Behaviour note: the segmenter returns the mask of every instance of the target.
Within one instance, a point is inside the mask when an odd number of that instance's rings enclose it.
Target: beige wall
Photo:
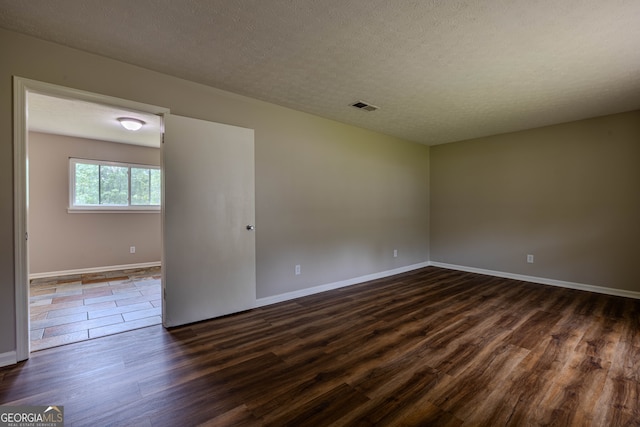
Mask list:
[[[153,213],[71,213],[67,211],[69,200],[69,157],[154,165],[160,165],[160,149],[34,132],[29,132],[29,231],[30,235],[29,258],[31,274],[160,261],[161,257],[161,216],[159,212]],[[136,254],[129,254],[130,246],[136,246]]]
[[[15,350],[12,130],[12,75],[61,85],[169,108],[175,114],[255,129],[256,194],[257,296],[264,297],[428,261],[428,210],[429,148],[424,146],[228,93],[169,76],[6,31],[0,30],[0,207],[0,353]],[[303,275],[294,276],[295,264],[302,264]],[[392,258],[393,249],[399,249],[399,258]]]
[[[640,291],[640,282],[637,277],[637,257],[640,252],[640,112],[637,111],[520,132],[431,147],[431,261],[635,291]],[[526,264],[526,254],[535,254],[535,264]]]

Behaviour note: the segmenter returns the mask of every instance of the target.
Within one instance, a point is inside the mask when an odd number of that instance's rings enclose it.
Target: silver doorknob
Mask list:
[[[253,225],[247,225],[246,228],[247,230],[251,231],[255,230],[255,226]]]

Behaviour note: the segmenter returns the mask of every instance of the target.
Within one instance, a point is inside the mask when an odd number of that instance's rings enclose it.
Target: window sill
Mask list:
[[[129,213],[127,214],[136,213],[141,213],[145,214],[154,213],[162,213],[160,208],[102,208],[68,208],[66,212],[75,214],[78,213],[84,214],[85,213]]]

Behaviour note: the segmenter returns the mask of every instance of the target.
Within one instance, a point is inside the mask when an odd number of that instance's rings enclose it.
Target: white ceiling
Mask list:
[[[34,93],[28,93],[28,130],[85,138],[152,147],[160,147],[161,123],[160,117],[152,114],[105,105],[76,100],[55,97]],[[134,132],[126,130],[122,127],[117,119],[121,117],[134,118],[144,121],[145,125],[139,130]]]
[[[397,0],[135,0],[32,0],[26,1],[0,0],[0,26],[186,79],[425,144],[436,144],[564,122],[640,108],[640,0]],[[369,113],[348,106],[361,99],[381,108]]]

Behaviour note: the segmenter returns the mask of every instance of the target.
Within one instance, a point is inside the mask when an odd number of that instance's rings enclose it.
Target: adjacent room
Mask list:
[[[640,3],[631,0],[439,2],[325,1],[203,2],[199,0],[115,2],[0,0],[0,205],[0,413],[22,405],[57,411],[68,425],[309,425],[502,426],[541,425],[623,426],[640,424],[640,289],[634,257],[640,252],[640,54]],[[80,119],[93,108],[115,109],[102,125],[135,139],[140,132],[124,132],[118,117],[158,123],[153,147],[99,133],[79,134],[54,129],[71,118]],[[84,106],[75,112],[60,105],[48,109],[49,126],[37,126],[38,95]]]
[[[30,342],[33,351],[161,323],[161,291],[160,278],[161,236],[160,117],[93,103],[32,93],[28,96],[29,216]],[[134,131],[124,128],[118,119],[140,120],[141,128]]]

